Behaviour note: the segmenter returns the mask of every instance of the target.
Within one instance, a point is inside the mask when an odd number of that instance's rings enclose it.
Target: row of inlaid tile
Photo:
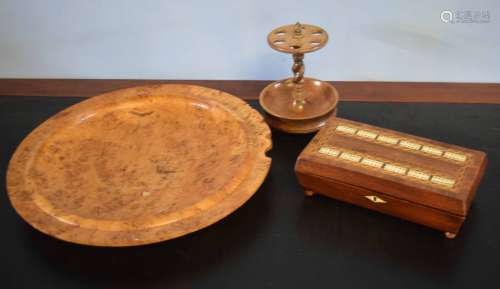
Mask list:
[[[412,168],[408,166],[402,166],[387,162],[370,156],[366,156],[334,147],[320,147],[319,153],[351,162],[365,165],[373,168],[399,175],[414,178],[422,181],[440,185],[451,188],[455,185],[455,180],[436,175],[431,174],[418,169]]]
[[[349,135],[358,136],[363,138],[367,140],[378,141],[390,145],[396,145],[408,149],[412,150],[419,151],[439,157],[460,162],[465,162],[467,158],[465,155],[455,152],[449,151],[425,144],[421,144],[417,142],[396,138],[394,137],[376,133],[375,132],[351,126],[343,125],[337,125],[335,131],[343,133]]]

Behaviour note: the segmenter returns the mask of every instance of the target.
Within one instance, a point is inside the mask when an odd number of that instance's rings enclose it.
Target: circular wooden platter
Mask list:
[[[130,246],[157,242],[181,236],[208,226],[225,217],[246,202],[258,189],[268,173],[271,161],[265,154],[271,147],[270,129],[264,122],[260,114],[243,101],[227,93],[203,87],[186,85],[157,85],[119,90],[94,97],[63,110],[40,125],[23,140],[10,160],[7,176],[7,188],[12,205],[27,222],[44,233],[69,242],[99,246]]]

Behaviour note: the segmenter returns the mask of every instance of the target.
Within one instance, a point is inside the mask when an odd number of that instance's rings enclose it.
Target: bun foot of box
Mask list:
[[[306,196],[310,197],[314,195],[315,193],[313,191],[309,190],[305,190],[304,192]]]
[[[444,232],[445,237],[449,239],[454,239],[457,235],[458,234],[448,232]]]

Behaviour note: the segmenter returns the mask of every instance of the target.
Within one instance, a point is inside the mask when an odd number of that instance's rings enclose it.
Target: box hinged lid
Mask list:
[[[482,152],[376,127],[339,118],[333,118],[313,139],[297,159],[296,170],[301,173],[316,175],[336,181],[350,184],[451,213],[462,216],[466,215],[478,185],[483,174],[486,162],[486,155]]]

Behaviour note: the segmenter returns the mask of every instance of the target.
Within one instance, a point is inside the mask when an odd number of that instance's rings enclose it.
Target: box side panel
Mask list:
[[[354,170],[352,166],[339,163],[333,163],[309,153],[299,156],[296,166],[296,171],[308,175],[319,176],[329,180],[331,182],[339,182],[346,183],[361,188],[378,192],[382,192],[395,198],[418,204],[424,207],[427,207],[457,215],[465,216],[465,202],[452,196],[444,194],[439,194],[421,187],[417,187],[407,183],[402,182],[396,177],[387,177],[383,180],[376,174],[367,170]]]
[[[459,230],[465,218],[457,215],[450,214],[446,212],[421,205],[376,192],[342,183],[333,181],[322,177],[306,174],[299,171],[296,172],[300,184],[305,188],[318,194],[333,198],[366,208],[390,215],[439,230],[456,234]]]
[[[468,211],[475,197],[477,191],[484,175],[488,163],[486,154],[482,152],[480,152],[480,157],[478,163],[479,163],[478,167],[480,168],[473,172],[473,174],[472,187],[466,201],[466,213],[468,213]]]

